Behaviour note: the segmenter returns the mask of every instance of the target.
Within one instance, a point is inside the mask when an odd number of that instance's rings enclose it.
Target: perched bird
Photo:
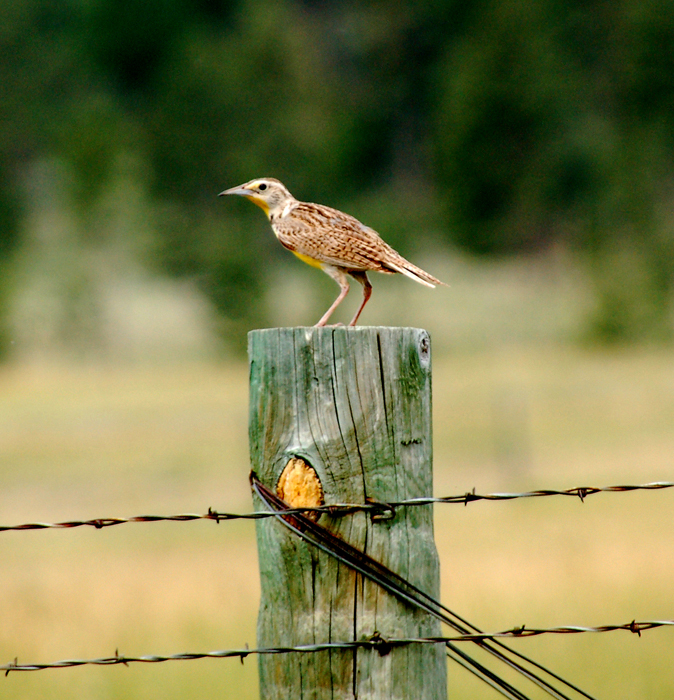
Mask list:
[[[363,285],[363,301],[349,325],[354,326],[371,295],[372,288],[367,276],[367,271],[375,271],[389,274],[400,273],[419,283],[431,288],[444,283],[409,262],[384,241],[373,229],[366,226],[350,215],[323,205],[297,201],[281,182],[273,178],[259,178],[225,191],[218,195],[239,195],[247,198],[263,209],[270,221],[273,230],[280,243],[306,263],[322,270],[336,281],[340,288],[338,297],[315,326],[325,326],[329,318],[350,290],[347,274]]]

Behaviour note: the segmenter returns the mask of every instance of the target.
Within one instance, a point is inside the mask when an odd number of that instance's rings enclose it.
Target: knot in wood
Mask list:
[[[309,507],[319,507],[324,505],[324,495],[321,482],[314,468],[300,457],[292,457],[285,466],[278,480],[276,489],[277,495],[294,508]],[[320,513],[306,513],[312,520],[318,520]]]

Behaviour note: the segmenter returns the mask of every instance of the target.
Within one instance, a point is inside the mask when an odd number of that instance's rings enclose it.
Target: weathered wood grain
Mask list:
[[[250,447],[252,467],[267,486],[274,489],[281,473],[291,457],[301,457],[317,471],[326,503],[365,501],[366,496],[383,502],[432,494],[431,391],[430,341],[426,331],[411,328],[339,327],[335,328],[290,328],[259,330],[249,333],[250,387]],[[262,589],[258,626],[258,646],[278,646],[361,639],[377,631],[385,637],[433,636],[441,634],[439,622],[403,603],[328,555],[304,543],[277,522],[269,519],[256,522]],[[446,662],[442,645],[408,645],[381,657],[374,649],[260,656],[260,695],[263,700],[338,700],[355,698],[373,700],[446,700]],[[433,538],[432,506],[399,509],[393,519],[373,522],[363,513],[337,518],[322,514],[320,523],[434,596],[439,598],[439,566]]]

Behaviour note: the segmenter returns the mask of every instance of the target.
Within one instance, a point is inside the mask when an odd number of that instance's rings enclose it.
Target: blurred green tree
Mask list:
[[[581,1],[568,3],[496,0],[483,4],[472,25],[446,50],[442,66],[437,115],[438,174],[447,184],[443,211],[457,243],[478,254],[501,254],[549,247],[560,243],[572,246],[590,274],[597,296],[597,307],[588,324],[591,336],[607,342],[670,337],[674,263],[669,203],[669,169],[674,141],[674,6],[664,1],[606,3]]]
[[[624,0],[611,4],[590,0],[484,0],[471,4],[436,0],[353,2],[293,0],[87,0],[6,0],[0,38],[0,254],[6,262],[22,237],[22,180],[27,162],[58,157],[73,172],[73,200],[85,222],[113,176],[120,157],[130,154],[144,166],[136,171],[150,197],[157,235],[152,263],[169,274],[193,277],[235,328],[265,322],[262,295],[266,259],[279,254],[271,238],[246,234],[256,212],[238,206],[223,213],[216,192],[257,175],[276,175],[302,198],[329,203],[386,226],[386,237],[404,253],[422,228],[442,232],[447,242],[481,256],[539,251],[561,245],[573,250],[595,284],[597,305],[588,327],[603,342],[663,338],[670,335],[674,256],[669,199],[674,131],[674,6],[666,0]],[[84,226],[80,234],[94,244],[104,227]]]

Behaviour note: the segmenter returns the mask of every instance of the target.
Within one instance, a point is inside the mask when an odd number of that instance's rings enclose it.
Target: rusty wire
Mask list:
[[[213,520],[217,522],[238,519],[257,519],[263,517],[268,517],[268,513],[250,513],[246,514],[220,513],[209,508],[207,514],[186,513],[166,516],[156,515],[143,515],[126,518],[100,518],[85,520],[76,520],[53,523],[41,522],[28,523],[12,526],[0,526],[0,531],[19,530],[66,529],[88,526],[100,529],[116,525],[128,523],[142,523],[166,521],[185,522],[197,520]]]
[[[467,504],[476,501],[499,501],[550,496],[570,496],[578,498],[583,502],[587,496],[599,493],[621,493],[642,490],[660,490],[674,487],[674,482],[652,482],[638,485],[619,485],[600,487],[575,487],[564,490],[542,489],[520,493],[499,493],[477,494],[474,489],[463,494],[443,497],[424,497],[391,502],[368,501],[364,504],[339,503],[319,507],[290,510],[286,514],[295,514],[311,512],[327,513],[333,516],[340,516],[357,512],[369,512],[374,517],[382,518],[393,517],[397,508],[420,506],[435,504]],[[183,522],[199,520],[211,520],[217,522],[243,519],[252,520],[274,517],[273,512],[261,511],[240,514],[236,513],[220,512],[210,509],[204,514],[188,513],[165,516],[157,515],[143,515],[126,518],[100,518],[85,520],[74,520],[54,523],[36,522],[10,526],[0,526],[0,532],[51,529],[65,529],[87,526],[99,529],[126,523],[142,523],[166,521]]]
[[[444,644],[456,642],[471,642],[512,638],[525,638],[549,634],[567,634],[600,633],[619,631],[627,631],[641,636],[641,632],[667,626],[674,626],[674,620],[657,620],[655,621],[634,621],[620,625],[605,625],[596,627],[576,626],[563,626],[551,628],[532,628],[523,626],[495,633],[463,634],[439,637],[407,638],[386,638],[377,633],[366,639],[342,642],[321,643],[308,645],[250,649],[233,649],[199,653],[183,653],[166,656],[150,655],[131,657],[120,655],[117,650],[113,656],[93,659],[69,659],[48,663],[35,663],[27,664],[19,663],[17,659],[8,664],[0,665],[0,672],[4,671],[5,676],[14,671],[34,671],[48,669],[67,668],[85,665],[127,665],[131,663],[160,663],[168,661],[196,660],[207,658],[239,658],[242,662],[248,655],[266,655],[290,653],[311,653],[336,650],[351,650],[359,648],[367,648],[375,650],[381,655],[386,655],[392,648],[412,644]]]

